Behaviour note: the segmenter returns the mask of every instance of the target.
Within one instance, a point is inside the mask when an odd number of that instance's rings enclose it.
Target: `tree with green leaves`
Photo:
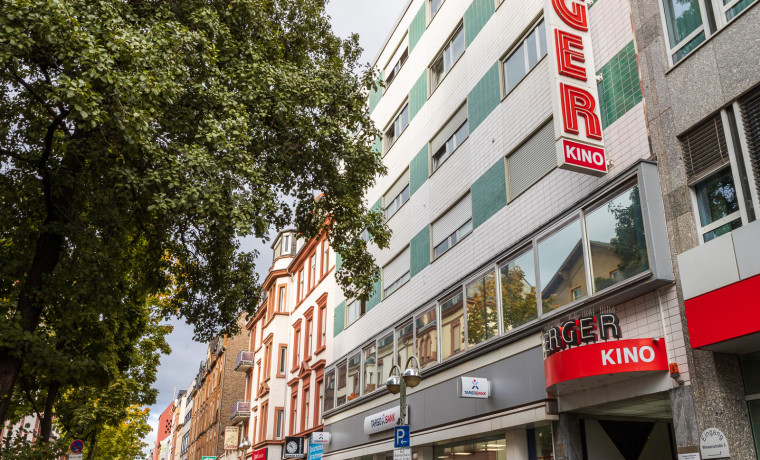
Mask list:
[[[0,261],[0,423],[5,421],[22,372],[27,374],[31,399],[43,398],[50,409],[78,383],[36,363],[40,359],[48,365],[80,355],[67,369],[98,363],[105,368],[97,375],[97,388],[108,388],[131,364],[128,349],[146,335],[152,307],[165,319],[175,315],[195,326],[195,339],[204,340],[236,329],[235,318],[242,312],[252,313],[259,296],[255,254],[240,251],[240,237],[265,237],[269,229],[294,224],[306,239],[324,233],[344,261],[338,279],[348,296],[370,294],[377,272],[364,240],[355,237],[366,229],[381,249],[390,239],[380,212],[368,211],[362,197],[383,169],[381,157],[370,148],[377,135],[366,108],[366,91],[374,85],[372,70],[360,67],[358,37],[342,40],[331,31],[323,0],[9,0],[0,2]],[[316,203],[313,198],[318,190],[324,197]],[[149,301],[160,294],[162,302]]]

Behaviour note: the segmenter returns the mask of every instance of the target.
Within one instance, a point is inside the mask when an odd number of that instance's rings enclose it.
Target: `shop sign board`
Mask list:
[[[238,446],[239,428],[238,426],[229,426],[225,428],[224,445],[224,450],[236,450]]]
[[[321,460],[323,456],[323,444],[311,444],[310,442],[308,450],[308,460]]]
[[[729,448],[727,440],[725,436],[721,430],[717,428],[709,428],[703,432],[700,438],[700,446],[701,454],[703,459],[715,459],[730,458]]]
[[[412,449],[410,448],[401,448],[397,449],[394,449],[394,460],[412,460]]]
[[[252,460],[267,460],[267,457],[268,453],[267,448],[263,448],[254,451],[252,456]]]
[[[600,108],[588,16],[588,8],[584,0],[546,0],[544,5],[548,51],[551,69],[554,125],[558,163],[560,168],[603,177],[607,172],[607,161],[602,134]]]
[[[460,377],[460,386],[459,397],[466,398],[486,399],[490,397],[491,394],[490,389],[490,383],[486,378],[468,377]]]
[[[634,373],[639,376],[643,373],[663,371],[669,370],[665,342],[661,339],[644,338],[613,341],[606,343],[596,343],[577,347],[548,356],[544,362],[545,374],[547,391],[554,393],[558,385],[563,383],[567,386],[571,386],[573,381],[581,382],[585,379],[592,377],[597,381],[611,375],[623,373]]]
[[[330,440],[330,433],[328,432],[315,432],[311,434],[311,442],[315,444],[329,444]]]
[[[614,313],[603,313],[595,315],[582,317],[577,319],[571,319],[559,326],[552,327],[544,336],[546,353],[549,355],[562,351],[569,347],[578,346],[582,344],[596,342],[599,340],[608,340],[611,338],[620,339],[623,337],[618,316]]]
[[[365,417],[364,422],[364,434],[372,434],[385,431],[395,427],[400,419],[400,406],[397,406],[390,409]],[[407,405],[407,414],[409,413]]]

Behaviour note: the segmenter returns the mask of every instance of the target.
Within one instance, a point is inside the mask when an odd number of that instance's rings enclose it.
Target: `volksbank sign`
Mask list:
[[[486,399],[490,397],[490,383],[486,378],[468,377],[461,377],[459,384],[459,397],[466,398]]]

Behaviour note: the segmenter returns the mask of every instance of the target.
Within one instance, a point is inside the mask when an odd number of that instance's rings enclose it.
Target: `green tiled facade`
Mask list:
[[[506,174],[504,160],[500,159],[479,178],[474,183],[471,190],[473,227],[476,228],[479,226],[501,209],[507,205],[506,182]]]
[[[335,268],[336,272],[340,271],[342,267],[342,258],[340,254],[336,252],[336,257]]]
[[[369,298],[366,303],[366,312],[368,312],[380,303],[382,296],[382,292],[381,279],[379,276],[378,279],[373,285],[373,293]]]
[[[372,146],[372,151],[378,154],[382,154],[382,137],[378,136],[375,140]]]
[[[468,110],[469,128],[471,134],[480,124],[498,105],[501,99],[498,62],[496,62],[491,68],[470,92],[468,96]]]
[[[411,255],[410,274],[413,277],[420,272],[430,264],[430,226],[425,226],[423,230],[413,237],[410,243],[410,251]]]
[[[604,78],[598,85],[600,104],[600,110],[602,118],[602,127],[606,128],[636,105],[642,101],[642,95],[634,43],[632,41],[602,67],[598,73]]]
[[[345,320],[345,309],[346,305],[344,301],[335,308],[334,313],[334,337],[336,336],[344,330]]]
[[[409,38],[409,52],[410,54],[421,38],[427,27],[427,20],[426,16],[427,6],[426,2],[423,2],[422,6],[412,21],[410,25],[408,34]]]
[[[428,145],[426,144],[418,154],[414,157],[410,163],[410,195],[414,195],[419,188],[426,182],[429,176]]]
[[[371,211],[376,212],[382,212],[383,208],[382,207],[382,198],[381,198],[371,207]]]
[[[411,89],[409,97],[409,117],[410,121],[414,118],[421,109],[427,100],[427,70],[425,70]]]
[[[376,79],[377,88],[370,91],[369,96],[369,109],[370,113],[373,111],[381,99],[383,94],[383,88],[380,84],[384,77],[382,70],[379,75],[377,81]]]
[[[494,13],[495,9],[495,4],[493,0],[473,0],[464,15],[465,41],[466,47],[469,47],[472,42]]]

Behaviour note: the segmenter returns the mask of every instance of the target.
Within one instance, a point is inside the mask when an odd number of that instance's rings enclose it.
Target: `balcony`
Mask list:
[[[236,423],[250,419],[251,403],[247,401],[237,401],[232,407],[230,419],[232,423]]]
[[[246,351],[244,350],[239,353],[236,358],[236,362],[234,370],[244,372],[253,367],[254,363],[254,351]]]

